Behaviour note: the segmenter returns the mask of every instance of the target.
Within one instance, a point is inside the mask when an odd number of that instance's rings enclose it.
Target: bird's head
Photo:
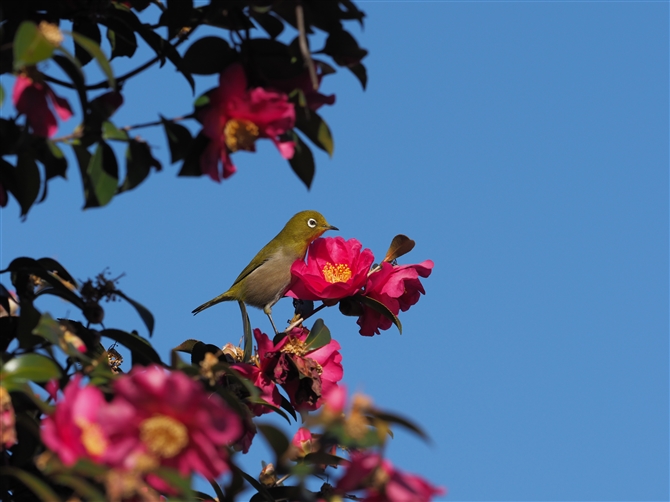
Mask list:
[[[312,210],[307,210],[298,213],[289,220],[278,236],[284,245],[290,245],[300,249],[301,254],[304,255],[310,243],[319,237],[328,230],[338,230],[338,228],[329,224],[323,215],[316,211]]]

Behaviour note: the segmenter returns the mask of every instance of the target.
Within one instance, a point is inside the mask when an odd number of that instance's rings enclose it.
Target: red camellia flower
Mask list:
[[[353,451],[350,456],[350,460],[346,463],[346,470],[344,475],[337,483],[335,491],[341,494],[365,489],[365,496],[357,499],[366,502],[429,502],[435,495],[443,495],[447,492],[444,488],[434,486],[424,479],[416,475],[402,472],[394,468],[390,462],[382,459],[378,453],[362,451]]]
[[[281,141],[278,137],[294,127],[295,120],[295,112],[293,104],[289,102],[286,94],[261,88],[247,89],[247,80],[243,67],[237,62],[228,67],[220,74],[219,87],[209,93],[209,104],[197,114],[203,125],[203,133],[211,140],[200,158],[201,171],[216,181],[227,178],[235,172],[236,168],[229,155],[239,150],[255,151],[255,141],[259,138],[270,138],[279,150],[281,155],[286,159],[293,158],[295,144],[291,141]],[[219,161],[223,166],[223,173],[219,171]]]
[[[304,343],[310,333],[305,327],[297,327],[292,330],[276,345],[263,333],[259,329],[255,329],[254,333],[258,346],[258,354],[261,371],[268,375],[285,389],[292,404],[297,408],[303,410],[315,410],[322,404],[324,395],[329,393],[343,377],[342,357],[339,352],[340,346],[338,342],[334,340],[323,346],[315,349],[311,348]]]
[[[97,387],[91,386],[80,387],[81,375],[77,375],[68,383],[63,392],[63,397],[56,405],[54,413],[43,420],[41,434],[44,444],[58,455],[62,462],[68,466],[74,465],[79,458],[86,458],[96,461],[100,461],[108,450],[110,444],[106,433],[100,423],[99,414],[108,406],[101,391]]]
[[[325,95],[318,92],[318,88],[315,90],[310,76],[308,71],[305,71],[292,79],[279,79],[271,81],[271,85],[275,88],[288,94],[298,89],[304,94],[306,103],[309,109],[315,111],[324,105],[331,105],[335,103],[335,95]],[[316,65],[317,75],[317,79],[319,86],[324,75],[319,65]]]
[[[310,245],[307,263],[299,259],[291,266],[292,284],[285,295],[304,300],[336,300],[355,295],[366,285],[368,272],[374,260],[372,252],[368,249],[361,250],[363,245],[356,239],[345,240],[341,237],[315,239]]]
[[[12,95],[13,103],[18,112],[26,115],[27,122],[36,136],[45,137],[51,137],[56,134],[58,127],[56,119],[49,106],[49,102],[61,120],[67,120],[74,114],[67,100],[56,95],[50,87],[41,79],[41,75],[35,70],[28,76],[23,74],[18,76],[15,82]]]
[[[270,376],[263,372],[257,365],[248,363],[237,363],[230,366],[256,386],[260,391],[259,397],[265,401],[277,407],[281,407],[281,396],[277,388],[275,383]],[[268,407],[260,404],[250,404],[249,407],[255,416],[258,416],[275,411]]]
[[[419,264],[395,266],[387,262],[382,263],[381,269],[371,274],[368,279],[364,294],[382,303],[396,316],[400,310],[406,311],[419,300],[421,294],[426,294],[419,277],[428,277],[432,271],[434,264],[430,259]],[[364,305],[363,312],[357,321],[360,328],[360,335],[371,336],[391,327],[392,321],[378,312]]]
[[[176,371],[170,371],[155,365],[146,368],[136,367],[128,374],[121,377],[114,383],[115,398],[100,415],[100,422],[112,441],[106,459],[109,464],[127,469],[140,469],[147,466],[164,466],[174,468],[185,476],[195,472],[208,479],[214,479],[229,470],[227,446],[236,441],[242,433],[240,418],[232,412],[218,395],[206,393],[203,387],[183,373]]]

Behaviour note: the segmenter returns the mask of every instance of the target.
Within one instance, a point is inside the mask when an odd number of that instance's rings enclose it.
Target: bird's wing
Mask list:
[[[239,275],[234,282],[231,288],[248,276],[255,270],[261,266],[269,260],[269,258],[262,260],[252,260]]]

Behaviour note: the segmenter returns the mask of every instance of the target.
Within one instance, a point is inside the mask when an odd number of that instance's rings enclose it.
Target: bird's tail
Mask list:
[[[208,308],[216,304],[226,301],[230,301],[235,299],[228,296],[225,292],[209,301],[206,302],[194,309],[192,312],[195,315]]]

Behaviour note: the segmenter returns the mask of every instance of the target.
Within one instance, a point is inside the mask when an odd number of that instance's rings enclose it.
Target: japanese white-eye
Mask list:
[[[308,210],[297,213],[291,218],[277,235],[261,249],[240,274],[227,291],[191,311],[194,315],[218,303],[235,300],[263,310],[269,318],[276,334],[277,330],[271,315],[271,309],[286,292],[291,282],[291,266],[296,260],[303,259],[311,242],[318,238],[327,230],[338,230],[338,228],[330,225],[318,211]]]

